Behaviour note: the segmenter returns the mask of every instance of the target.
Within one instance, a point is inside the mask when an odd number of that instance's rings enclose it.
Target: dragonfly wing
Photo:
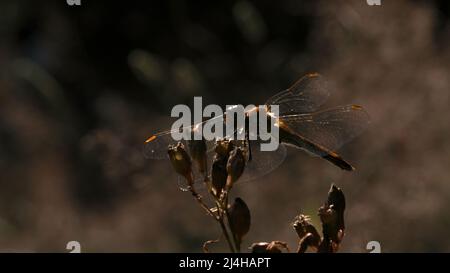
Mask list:
[[[314,73],[312,74],[308,74],[301,78],[288,89],[281,92],[273,96],[266,101],[266,105],[269,106],[270,111],[270,105],[279,105],[279,116],[297,113],[309,113],[316,110],[325,103],[329,96],[329,90],[327,81],[319,74]]]
[[[244,172],[242,176],[237,182],[243,182],[253,180],[261,177],[271,172],[277,168],[284,160],[286,156],[286,149],[284,145],[280,144],[277,150],[273,151],[261,151],[261,142],[257,141],[250,141],[252,156],[252,160],[247,163]]]
[[[252,152],[252,159],[246,163],[244,172],[238,182],[240,183],[257,179],[275,170],[284,160],[287,154],[285,146],[281,144],[279,145],[277,150],[273,151],[261,151],[260,141],[250,141]],[[197,166],[193,166],[194,181],[198,189],[204,189],[204,176],[199,173]],[[214,148],[208,150],[207,155],[208,161],[208,175],[211,175],[211,163],[215,154]],[[243,141],[236,141],[234,145],[240,147],[244,150],[246,149],[245,145]],[[214,147],[214,141],[207,141],[208,147]],[[184,181],[178,178],[180,189]]]
[[[239,183],[257,179],[275,170],[284,160],[286,156],[286,149],[284,145],[280,144],[277,150],[273,151],[261,151],[261,142],[259,141],[250,141],[252,152],[252,159],[247,162],[244,172],[238,181]],[[150,154],[153,158],[167,158],[167,145],[174,143],[173,139],[166,136],[168,134],[162,134],[157,143],[163,147],[161,154],[154,152],[157,150],[155,146],[151,146],[155,151]],[[200,173],[196,164],[194,162],[193,169],[194,181],[197,189],[201,191],[205,191],[204,182],[204,176]],[[208,175],[210,175],[211,169],[211,162],[213,161],[215,141],[206,141],[208,149],[207,156],[208,168]],[[188,187],[183,177],[178,176],[178,184],[180,189],[184,190]],[[242,146],[242,149],[245,149],[243,142],[234,145],[238,146]],[[189,145],[183,139],[182,143],[187,147]]]
[[[171,134],[172,131],[166,131],[153,135],[146,140],[144,144],[143,151],[144,156],[149,159],[162,159],[167,158],[167,156],[168,146],[177,142],[173,138]]]
[[[319,144],[316,143],[300,135],[289,129],[286,125],[282,125],[280,129],[281,129],[280,137],[284,144],[290,145],[303,150],[314,156],[319,156],[329,161],[344,170],[353,171],[355,168],[336,153]]]
[[[153,159],[162,159],[167,158],[167,152],[169,144],[174,144],[178,142],[172,137],[172,133],[183,130],[184,138],[185,139],[190,136],[192,140],[194,134],[200,134],[199,128],[204,126],[208,122],[218,121],[221,122],[224,116],[220,115],[210,119],[194,125],[183,127],[184,128],[170,130],[158,133],[153,135],[146,140],[144,144],[143,153],[146,158]],[[212,149],[214,142],[212,141],[207,141],[208,150]],[[186,141],[182,140],[181,142],[186,145]]]
[[[363,132],[367,127],[370,121],[369,115],[367,113],[362,107],[355,105],[346,105],[314,113],[306,114],[300,114],[288,115],[280,117],[280,121],[295,133],[320,145],[331,151],[335,151],[343,145]]]

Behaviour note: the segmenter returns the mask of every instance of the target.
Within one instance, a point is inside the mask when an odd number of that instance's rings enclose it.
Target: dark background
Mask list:
[[[82,6],[68,6],[65,1],[0,1],[0,251],[65,251],[67,241],[78,240],[83,251],[124,252],[159,252],[200,251],[203,241],[217,238],[220,232],[213,221],[204,215],[189,195],[178,190],[175,175],[167,162],[146,160],[142,155],[142,143],[151,133],[171,127],[170,110],[176,103],[192,104],[194,95],[203,96],[204,104],[256,104],[288,86],[305,73],[316,71],[324,75],[334,87],[328,106],[353,103],[362,104],[372,117],[372,124],[365,133],[341,149],[340,153],[357,167],[357,172],[345,173],[324,161],[293,150],[279,168],[257,181],[241,184],[233,192],[246,201],[252,213],[252,227],[244,242],[245,246],[257,241],[284,240],[295,250],[297,238],[289,224],[297,213],[311,214],[317,225],[316,209],[322,204],[331,183],[337,184],[347,195],[347,233],[341,251],[364,252],[367,242],[377,240],[385,252],[433,252],[450,251],[450,238],[446,235],[450,225],[450,133],[448,122],[450,111],[450,30],[448,1],[382,1],[382,6],[368,6],[364,0],[342,1],[92,1],[82,0]],[[213,251],[227,251],[224,243],[214,247]]]

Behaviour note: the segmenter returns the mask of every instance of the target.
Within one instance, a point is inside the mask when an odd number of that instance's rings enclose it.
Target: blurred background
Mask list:
[[[450,19],[448,1],[382,1],[382,6],[368,6],[365,0],[339,1],[303,1],[297,0],[267,1],[81,1],[81,6],[68,6],[66,1],[7,1],[0,1],[0,251],[29,252],[55,251],[64,253],[68,241],[79,240],[83,252],[200,252],[203,241],[217,238],[221,232],[214,221],[206,217],[190,195],[179,190],[176,176],[167,162],[144,159],[142,152],[143,141],[152,133],[171,127],[170,111],[174,105],[182,103],[192,105],[194,95],[203,96],[203,104],[257,104],[290,85],[307,72],[320,72],[333,85],[329,106],[353,103],[363,105],[370,114],[372,121],[370,128],[338,152],[358,169],[352,173],[344,172],[327,162],[291,149],[285,162],[273,172],[253,182],[242,183],[233,190],[233,196],[240,196],[246,201],[252,213],[252,227],[243,244],[247,246],[256,241],[285,240],[295,251],[298,238],[290,224],[298,213],[310,214],[318,226],[317,209],[324,201],[331,182],[342,188],[347,198],[346,222],[347,228],[342,248],[343,252],[367,252],[366,243],[379,240],[382,252],[450,252],[450,237],[445,235],[450,228]],[[211,251],[228,251],[225,243],[211,247]]]

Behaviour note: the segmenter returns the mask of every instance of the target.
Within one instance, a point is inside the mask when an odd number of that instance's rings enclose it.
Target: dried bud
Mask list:
[[[226,186],[227,190],[232,188],[233,184],[240,178],[244,171],[246,162],[245,163],[245,158],[241,149],[239,148],[235,148],[230,154],[227,164],[227,171],[228,175],[227,182]]]
[[[326,204],[319,208],[319,212],[318,214],[320,217],[322,223],[325,224],[333,224],[337,222],[337,214],[333,207],[334,206],[329,206]]]
[[[319,215],[322,223],[323,233],[324,240],[330,240],[336,243],[340,243],[341,238],[340,237],[340,230],[337,225],[338,221],[338,215],[336,211],[337,210],[334,210],[333,206],[323,205],[319,210]]]
[[[308,216],[302,215],[298,215],[295,220],[293,224],[293,226],[303,244],[307,244],[306,247],[311,247],[316,248],[319,246],[321,238],[315,227],[311,224],[310,219]]]
[[[346,204],[345,199],[345,197],[341,189],[332,184],[328,194],[327,204],[335,210],[337,214],[337,222],[336,224],[338,229],[343,230],[345,229],[344,218],[344,213]]]
[[[340,242],[343,240],[345,226],[344,223],[345,197],[342,191],[333,184],[330,189],[328,195],[327,202],[323,206],[319,208],[319,215],[322,223],[323,235],[323,239],[319,247],[319,252],[335,252],[338,250]]]
[[[317,239],[313,234],[309,233],[300,240],[298,248],[297,253],[305,253],[309,247],[311,247],[317,250],[318,248],[319,250],[320,241],[320,237],[318,242]]]
[[[336,252],[337,248],[336,251],[333,247],[333,244],[331,240],[329,240],[323,239],[319,247],[318,252],[319,253],[332,253]]]
[[[211,175],[211,182],[214,188],[215,192],[215,194],[219,196],[225,186],[227,178],[226,163],[227,165],[227,158],[217,155],[215,155],[214,158],[212,166]]]
[[[183,144],[180,141],[176,146],[172,145],[169,145],[168,150],[168,152],[169,158],[176,172],[186,178],[186,179],[191,186],[193,182],[192,165],[192,163],[190,157],[186,151]]]
[[[229,222],[232,233],[235,235],[239,245],[243,237],[243,236],[247,234],[250,228],[251,222],[251,218],[250,211],[245,202],[240,198],[236,198],[234,202],[228,210],[229,214]]]
[[[202,140],[192,140],[188,141],[188,145],[189,149],[192,159],[197,165],[198,169],[201,174],[205,174],[205,173],[207,169],[207,154],[206,156],[207,148],[206,142],[203,138]]]
[[[287,243],[279,241],[272,241],[271,243],[263,242],[255,243],[250,246],[251,252],[254,253],[282,253],[282,249],[285,249],[288,253],[289,251],[289,247],[288,249]]]
[[[255,243],[250,246],[250,248],[252,253],[268,253],[269,242],[259,242],[259,243]],[[281,249],[280,252],[278,253],[281,253]]]
[[[232,151],[234,147],[233,143],[229,140],[225,139],[221,139],[223,140],[217,140],[216,142],[215,151],[219,156],[228,158],[230,152]]]

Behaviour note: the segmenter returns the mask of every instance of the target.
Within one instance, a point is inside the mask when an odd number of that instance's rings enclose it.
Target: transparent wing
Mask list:
[[[169,144],[174,144],[175,142],[171,135],[172,131],[164,131],[166,132],[161,132],[157,134],[155,134],[148,138],[144,144],[143,151],[143,153],[146,158],[153,159],[162,159],[167,158],[167,153]]]
[[[292,130],[299,135],[312,141],[317,144],[321,145],[330,150],[334,151],[338,149],[343,145],[357,136],[365,130],[370,121],[369,115],[367,113],[362,107],[355,105],[346,105],[314,113],[287,115],[280,117],[280,120]]]
[[[245,167],[244,172],[241,177],[238,181],[238,183],[242,183],[260,178],[269,173],[275,170],[284,160],[287,154],[285,146],[281,144],[279,145],[277,150],[273,151],[260,151],[260,141],[250,141],[252,152],[252,160],[248,161]],[[194,179],[199,188],[203,181],[203,176],[199,173],[197,168],[193,167]],[[214,149],[210,149],[207,154],[208,158],[208,167],[209,175],[211,172],[211,164],[213,161]],[[244,144],[241,142],[235,145],[244,148]],[[209,145],[213,146],[215,144],[211,141]]]
[[[316,73],[312,74],[308,74],[301,78],[288,89],[273,96],[266,101],[266,106],[275,105],[279,105],[279,114],[280,116],[284,115],[302,113],[309,113],[316,110],[325,103],[329,96],[328,84],[324,78],[319,74]]]
[[[184,127],[177,130],[177,129],[160,132],[151,136],[145,141],[143,149],[143,153],[146,158],[151,159],[163,159],[167,158],[168,145],[177,143],[179,141],[173,140],[172,133],[182,130],[187,134],[195,134],[198,128],[208,121],[204,121],[204,122],[197,124],[189,126]],[[208,149],[212,147],[213,143],[212,141],[207,141]],[[214,117],[209,120],[220,119],[224,116],[220,116]],[[186,144],[183,139],[183,144]]]
[[[280,144],[277,150],[273,151],[261,151],[261,141],[250,141],[251,148],[252,152],[252,160],[248,162],[245,168],[244,172],[242,176],[238,181],[238,183],[254,180],[260,178],[269,173],[273,171],[278,167],[279,167],[284,160],[286,156],[286,149],[284,145]]]

